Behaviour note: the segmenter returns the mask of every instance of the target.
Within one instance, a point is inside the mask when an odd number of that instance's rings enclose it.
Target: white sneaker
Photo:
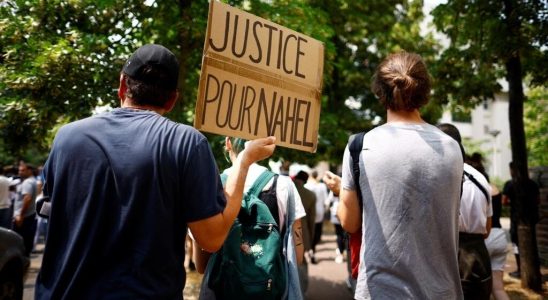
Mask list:
[[[338,248],[337,247],[336,252],[335,262],[339,264],[343,263],[344,259],[342,253],[340,252]]]

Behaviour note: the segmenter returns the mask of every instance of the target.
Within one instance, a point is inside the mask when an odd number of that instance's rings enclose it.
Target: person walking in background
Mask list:
[[[304,254],[311,252],[315,227],[316,203],[316,198],[315,193],[306,188],[305,185],[309,177],[307,172],[300,170],[295,176],[293,180],[296,188],[301,199],[306,215],[301,220],[303,236]],[[306,258],[299,266],[299,273],[301,288],[304,296],[308,287],[308,264]]]
[[[490,255],[492,275],[492,294],[495,300],[510,300],[504,289],[503,274],[508,251],[508,243],[505,231],[502,227],[500,221],[502,206],[502,194],[495,185],[491,184],[492,189],[491,190],[493,213],[492,220],[492,227],[489,235],[485,241],[486,246]]]
[[[352,234],[362,228],[362,243],[355,299],[462,299],[457,256],[458,242],[458,219],[461,182],[463,171],[463,158],[457,142],[432,125],[425,123],[418,110],[428,102],[430,91],[430,78],[422,58],[414,53],[400,52],[388,56],[378,67],[373,79],[372,90],[387,110],[387,123],[367,132],[363,139],[363,147],[359,158],[360,182],[353,182],[353,163],[347,146],[343,157],[338,214],[343,228]],[[358,202],[356,189],[360,189],[363,199],[363,211]]]
[[[46,239],[47,235],[47,219],[42,217],[37,213],[36,220],[36,230],[34,238],[34,247],[40,243],[44,243]],[[43,191],[43,185],[44,181],[42,173],[43,167],[42,165],[35,170],[35,176],[37,180],[37,188],[38,194],[36,198],[36,203],[39,203],[44,198]],[[38,208],[38,204],[36,204],[37,210]]]
[[[264,186],[257,197],[266,205],[276,224],[281,237],[284,238],[292,236],[293,238],[284,241],[278,251],[283,256],[286,263],[288,276],[286,286],[290,299],[302,299],[303,292],[300,286],[298,271],[298,266],[304,262],[304,245],[302,220],[306,215],[305,209],[295,185],[289,176],[279,174],[272,177]],[[216,267],[211,259],[214,251],[206,251],[197,239],[194,243],[194,259],[197,271],[204,274],[200,292],[200,299],[213,299],[226,298],[226,291],[223,293],[225,287],[216,287],[215,278],[219,278],[219,274],[215,272],[221,269]],[[235,170],[235,164],[246,146],[246,141],[240,138],[225,137],[225,153],[233,165],[223,171],[223,175],[231,176]],[[252,164],[249,168],[248,176],[245,181],[244,192],[249,191],[268,169],[258,164]],[[237,286],[241,287],[250,285],[240,276],[220,278],[221,281],[229,281],[226,285],[232,287]],[[290,216],[290,197],[293,197],[294,221],[291,228],[286,228],[286,222]],[[259,293],[263,292],[262,288],[267,287],[255,282],[253,291]],[[249,241],[237,241],[238,247],[248,249]],[[239,290],[240,297],[247,299],[252,299],[253,295],[247,295],[244,290]],[[230,268],[244,267],[237,264],[241,261],[232,261]],[[262,253],[274,251],[272,249],[261,249]],[[259,260],[262,255],[252,256],[254,260]],[[270,291],[275,290],[277,285],[273,283]],[[285,234],[287,230],[292,230],[292,235]],[[232,248],[226,251],[233,253]],[[273,278],[277,281],[282,278]]]
[[[4,169],[0,167],[0,227],[11,228],[12,215],[11,212],[11,203],[10,192],[9,190],[11,181],[8,177],[4,176]]]
[[[315,264],[316,262],[315,255],[316,247],[321,240],[322,233],[323,229],[323,225],[327,203],[328,189],[324,182],[319,181],[318,174],[317,170],[312,170],[310,179],[305,185],[306,188],[314,192],[316,197],[316,201],[315,208],[316,208],[314,234],[311,249],[309,253],[311,263]]]
[[[509,273],[510,277],[521,278],[519,247],[519,243],[518,226],[521,219],[530,222],[532,233],[535,236],[536,226],[539,220],[539,215],[538,206],[540,202],[540,193],[538,185],[533,180],[529,179],[525,182],[525,188],[529,191],[528,194],[530,198],[524,199],[523,208],[523,212],[527,215],[522,217],[519,214],[516,192],[514,188],[517,172],[515,164],[511,161],[509,164],[511,179],[506,182],[503,188],[502,197],[502,203],[505,205],[510,205],[510,235],[516,262],[517,270]]]
[[[492,294],[495,300],[509,300],[509,297],[504,289],[503,274],[504,266],[505,268],[508,249],[507,247],[508,243],[505,231],[502,227],[500,220],[502,208],[502,192],[492,183],[490,183],[491,189],[491,195],[493,215],[492,216],[491,229],[489,235],[485,240],[485,244],[489,253],[491,263],[492,277]],[[466,156],[465,161],[481,173],[489,182],[489,177],[485,170],[483,163],[483,158],[481,154],[476,152],[469,156]]]
[[[19,175],[22,182],[16,188],[16,196],[14,204],[12,229],[19,234],[20,234],[24,241],[26,254],[28,257],[33,249],[34,241],[34,237],[36,229],[36,223],[35,202],[37,195],[37,189],[36,180],[34,176],[34,167],[31,165],[21,161],[19,165]]]
[[[508,243],[505,231],[502,227],[500,220],[502,208],[502,192],[492,183],[490,183],[491,189],[491,201],[493,214],[491,220],[491,229],[489,235],[485,240],[485,244],[489,253],[491,263],[492,277],[492,294],[495,300],[510,300],[504,289],[503,274],[504,268],[506,264],[507,253],[508,251],[507,247]],[[484,176],[489,182],[489,177],[485,170],[483,163],[483,159],[481,154],[476,152],[469,156],[466,156],[465,161]]]
[[[250,165],[271,155],[275,147],[275,137],[252,140],[235,162],[233,171],[223,189],[213,154],[206,138],[192,127],[173,122],[162,116],[173,108],[178,96],[177,85],[179,74],[179,64],[174,54],[161,45],[148,44],[141,47],[134,52],[122,68],[118,91],[121,107],[117,109],[64,125],[57,133],[44,169],[44,195],[50,199],[49,228],[41,268],[38,275],[35,290],[35,299],[181,299],[186,277],[183,265],[185,253],[184,242],[188,227],[202,247],[213,252],[220,248],[240,208],[244,183]]]
[[[459,270],[461,278],[461,283],[465,299],[478,299],[489,300],[492,289],[492,276],[490,256],[486,246],[484,240],[489,235],[491,228],[492,207],[491,202],[491,187],[486,177],[480,172],[465,162],[460,205],[459,222]],[[437,127],[458,142],[464,158],[466,156],[462,143],[460,132],[453,124],[441,124]]]
[[[303,205],[306,215],[302,217],[301,221],[303,236],[303,243],[305,252],[311,249],[312,242],[314,234],[314,223],[316,211],[315,207],[316,203],[316,198],[314,193],[306,188],[304,184],[307,182],[309,175],[304,171],[299,171],[295,176],[293,180]]]
[[[345,232],[337,215],[338,206],[340,201],[338,195],[335,195],[333,191],[329,192],[327,202],[329,203],[330,215],[330,221],[334,226],[336,237],[337,248],[335,250],[335,257],[334,261],[339,264],[344,263],[344,258],[343,254],[345,251],[346,246],[345,239]]]

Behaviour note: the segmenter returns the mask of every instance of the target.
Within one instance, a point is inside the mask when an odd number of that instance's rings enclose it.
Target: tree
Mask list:
[[[331,64],[324,74],[324,86],[318,152],[321,158],[337,166],[340,162],[349,136],[360,131],[366,131],[383,122],[385,115],[385,111],[371,91],[370,86],[371,79],[379,63],[390,53],[403,50],[420,53],[428,61],[433,58],[437,46],[431,36],[421,36],[419,25],[423,18],[422,9],[423,1],[408,1],[402,0],[378,1],[309,0],[312,6],[324,11],[327,16],[329,25],[334,32],[328,40],[322,40],[328,47],[332,47],[332,53],[327,55],[325,60]],[[435,120],[436,111],[425,109],[425,117]]]
[[[524,104],[525,130],[527,142],[528,162],[530,167],[539,166],[548,166],[548,134],[548,118],[545,117],[548,115],[548,87],[538,87],[528,91],[527,99]]]
[[[119,71],[123,62],[122,58],[128,51],[126,47],[130,41],[124,38],[134,30],[131,11],[144,5],[128,1],[4,1],[0,5],[0,129],[4,151],[19,159],[28,148],[47,149],[46,138],[49,129],[58,123],[60,117],[66,116],[72,121],[89,115],[97,105],[112,104],[116,103],[115,91]]]
[[[438,29],[449,37],[450,45],[442,54],[435,69],[435,76],[439,79],[436,86],[436,93],[443,101],[456,103],[467,106],[474,105],[481,101],[493,98],[493,94],[501,89],[496,79],[505,77],[509,84],[509,112],[512,158],[518,169],[515,185],[520,219],[518,228],[520,253],[522,258],[521,262],[522,286],[537,291],[541,291],[540,269],[534,227],[523,216],[524,202],[528,197],[528,191],[524,187],[528,177],[527,153],[523,119],[523,79],[525,75],[530,76],[532,85],[546,84],[548,73],[545,67],[548,60],[546,49],[548,34],[548,2],[535,0],[474,1],[468,0],[450,0],[445,4],[440,5],[433,11],[434,21]]]
[[[168,1],[107,0],[99,1],[82,0],[33,1],[11,0],[0,4],[0,124],[1,138],[0,151],[20,158],[27,148],[37,147],[47,152],[49,138],[45,139],[56,124],[89,116],[97,105],[117,105],[118,74],[124,61],[135,48],[145,43],[160,43],[173,50],[180,60],[180,98],[175,110],[167,116],[176,121],[192,124],[208,14],[207,2],[190,0]],[[320,40],[325,44],[324,83],[318,152],[314,154],[283,148],[277,150],[274,158],[296,161],[312,165],[321,160],[339,164],[348,136],[352,133],[372,128],[374,122],[384,119],[384,110],[369,90],[369,82],[378,63],[389,53],[403,49],[420,53],[427,59],[434,57],[435,47],[432,37],[420,37],[419,23],[422,19],[422,1],[392,0],[388,1],[308,0],[275,0],[271,1],[251,0],[231,0],[230,4]],[[223,165],[222,137],[207,134],[219,163]]]

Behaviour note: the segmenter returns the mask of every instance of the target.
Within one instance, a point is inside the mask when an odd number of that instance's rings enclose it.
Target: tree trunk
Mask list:
[[[189,62],[192,52],[198,43],[192,36],[192,25],[191,4],[192,0],[179,0],[179,9],[182,23],[189,25],[180,27],[179,36],[181,50],[178,57],[179,63],[179,78],[178,82],[179,90],[179,100],[174,109],[174,113],[182,115],[191,104],[197,100],[195,99],[190,99],[188,95],[194,95],[191,93],[187,93],[187,84],[190,62]]]
[[[525,217],[530,214],[523,213],[528,206],[526,201],[531,201],[530,192],[526,188],[526,184],[529,179],[525,135],[523,117],[523,104],[524,100],[522,76],[522,71],[519,48],[520,48],[520,21],[516,10],[517,6],[514,0],[504,0],[505,7],[504,12],[507,23],[507,30],[509,45],[509,52],[505,62],[507,80],[509,84],[509,115],[510,131],[512,155],[512,159],[516,167],[515,171],[514,186],[516,199],[510,199],[516,201],[519,221],[518,226],[518,238],[520,257],[520,267],[521,271],[522,287],[531,289],[538,292],[542,292],[542,280],[540,270],[539,257],[537,248],[535,224]]]

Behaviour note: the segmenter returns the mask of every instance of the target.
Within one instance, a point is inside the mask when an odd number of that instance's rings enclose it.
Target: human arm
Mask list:
[[[509,197],[508,196],[503,194],[502,197],[502,203],[505,205],[509,205],[510,201]]]
[[[361,219],[359,203],[357,194],[355,190],[341,189],[341,178],[331,172],[327,171],[323,179],[326,184],[333,193],[335,195],[339,194],[339,203],[337,211],[337,215],[341,223],[341,225],[346,232],[353,233],[358,231],[361,226]]]
[[[501,201],[502,199],[502,204],[507,205],[509,205],[511,200],[509,196],[511,187],[511,182],[509,181],[505,183],[503,187],[502,196]]]
[[[328,188],[332,191],[335,196],[339,196],[340,190],[341,178],[333,173],[329,171],[326,171],[323,178],[324,183],[326,184]]]
[[[268,137],[254,140],[249,142],[244,150],[238,156],[236,160],[233,164],[233,169],[228,178],[224,189],[224,193],[227,200],[226,206],[222,212],[208,218],[188,223],[188,226],[200,248],[212,253],[218,251],[224,242],[231,226],[240,210],[246,176],[250,165],[257,161],[267,158],[272,154],[275,148],[275,137]]]
[[[207,264],[211,255],[211,253],[201,248],[201,247],[193,238],[193,261],[195,264],[196,270],[199,274],[203,274],[204,273],[207,266]]]
[[[341,223],[341,226],[349,233],[354,233],[358,231],[361,227],[361,220],[360,209],[357,194],[355,190],[342,189],[338,199],[340,199],[337,211],[337,215]]]
[[[304,255],[304,248],[302,232],[302,224],[301,219],[298,219],[293,222],[292,231],[293,229],[293,238],[295,246],[295,250],[298,264],[302,264]]]
[[[492,217],[488,217],[486,221],[486,233],[484,235],[484,239],[485,239],[489,236],[491,228],[492,228]]]

